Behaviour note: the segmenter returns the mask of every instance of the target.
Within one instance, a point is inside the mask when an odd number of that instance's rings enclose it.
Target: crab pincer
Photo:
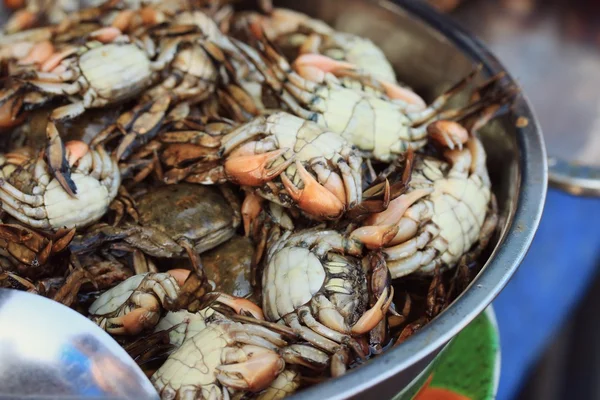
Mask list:
[[[70,196],[75,197],[77,193],[77,188],[75,183],[72,179],[69,164],[67,159],[65,146],[53,121],[51,121],[47,124],[46,133],[48,142],[46,150],[46,158],[52,174],[62,187]]]

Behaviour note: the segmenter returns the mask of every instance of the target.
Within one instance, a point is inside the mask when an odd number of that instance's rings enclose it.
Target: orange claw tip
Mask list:
[[[259,196],[252,192],[247,192],[246,196],[242,205],[241,211],[244,225],[244,230],[247,237],[250,233],[250,228],[252,223],[257,217],[260,213],[262,208],[261,204],[263,199]]]
[[[40,70],[43,72],[49,72],[55,69],[60,63],[64,59],[72,54],[76,53],[77,49],[73,48],[69,48],[59,53],[54,53],[41,65]]]
[[[116,28],[120,30],[121,32],[126,31],[129,26],[134,15],[134,11],[132,10],[123,10],[122,12],[121,10],[113,20],[111,25]]]
[[[253,346],[247,346],[252,353],[249,356],[247,362],[222,365],[217,368],[217,379],[226,386],[235,389],[253,392],[258,392],[266,389],[285,368],[285,363],[278,354],[273,351],[261,349]]]
[[[408,193],[402,195],[391,201],[390,202],[386,210],[369,216],[365,221],[365,225],[375,225],[379,226],[386,225],[397,224],[403,216],[407,209],[419,199],[433,192],[433,188],[423,188],[421,189],[416,189]]]
[[[78,160],[88,153],[89,147],[85,142],[78,140],[74,140],[66,143],[65,142],[65,146],[67,161],[71,166],[75,164]]]
[[[150,26],[159,23],[159,20],[157,11],[152,8],[148,6],[147,7],[143,7],[139,12],[142,20],[142,23],[146,26]]]
[[[4,129],[11,128],[18,125],[23,122],[26,114],[24,113],[15,118],[14,117],[14,112],[13,108],[17,100],[18,99],[14,98],[10,99],[0,106],[0,129]]]
[[[468,141],[469,137],[468,131],[460,124],[454,121],[443,120],[439,120],[433,122],[427,126],[427,131],[431,139],[435,140],[437,143],[450,149],[454,149],[455,147],[462,148],[462,145]]]
[[[182,269],[172,269],[166,272],[172,276],[173,276],[179,285],[179,286],[183,286],[185,282],[189,276],[191,271],[190,270]]]
[[[273,167],[267,167],[289,150],[285,148],[261,154],[229,157],[224,164],[225,172],[230,180],[238,184],[248,186],[260,186],[280,175],[291,163],[294,159],[285,160],[277,166]]]
[[[315,82],[320,82],[324,81],[326,73],[333,73],[334,75],[338,72],[352,70],[356,69],[354,65],[346,62],[338,61],[323,55],[310,53],[312,54],[304,54],[298,57],[294,62],[293,67],[299,74],[305,78]]]
[[[35,44],[31,49],[27,55],[27,56],[19,60],[19,64],[23,65],[36,64],[42,64],[46,61],[53,55],[54,51],[54,47],[51,42],[46,40]]]
[[[396,235],[399,229],[397,225],[389,225],[385,226],[365,226],[358,228],[351,233],[350,238],[355,239],[364,244],[367,248],[372,250],[381,248],[388,244]]]
[[[122,317],[121,321],[122,323],[124,332],[129,335],[136,335],[143,331],[147,324],[148,320],[148,310],[143,308],[139,308],[133,310]]]
[[[379,82],[385,90],[386,95],[392,99],[400,100],[405,102],[416,107],[415,111],[419,111],[425,109],[427,106],[426,102],[417,94],[413,91],[407,88],[402,87],[397,84],[381,80]]]
[[[25,0],[4,0],[3,3],[7,8],[14,10],[22,8],[25,6]]]
[[[392,287],[390,290],[386,287],[376,303],[373,307],[365,312],[352,328],[350,332],[354,335],[361,335],[369,332],[384,318],[393,299],[393,295],[394,291]]]
[[[89,36],[91,38],[99,41],[103,43],[109,43],[113,41],[118,37],[122,35],[121,30],[113,26],[108,27],[104,27],[90,33]]]
[[[304,185],[303,189],[297,188],[291,180],[284,174],[281,175],[282,182],[288,193],[296,203],[298,207],[307,213],[319,217],[329,219],[336,219],[343,213],[345,206],[337,197],[318,182],[305,168],[300,161],[296,161],[296,167],[299,175]]]
[[[25,9],[22,9],[15,12],[7,24],[7,30],[14,31],[19,31],[31,28],[36,24],[38,18],[37,14],[34,13]]]
[[[341,61],[319,54],[309,53],[311,54],[303,54],[296,58],[293,64],[294,66],[298,66],[309,65],[317,67],[324,71],[329,72],[334,72],[341,69],[344,70],[352,69],[356,69],[355,65],[348,62]]]
[[[251,314],[254,318],[260,320],[265,320],[263,312],[260,307],[249,300],[242,298],[232,296],[221,293],[216,301],[226,305],[232,308],[237,314],[241,314],[247,312]]]

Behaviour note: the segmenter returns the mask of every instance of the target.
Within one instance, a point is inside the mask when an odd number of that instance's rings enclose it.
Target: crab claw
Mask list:
[[[450,149],[456,149],[454,148],[462,149],[462,145],[469,139],[468,131],[460,124],[453,121],[443,120],[439,120],[433,122],[426,127],[430,138],[434,140],[439,144]]]
[[[261,308],[249,300],[242,298],[236,297],[221,293],[216,299],[215,301],[221,303],[230,307],[238,314],[242,314],[245,312],[249,313],[255,318],[259,320],[265,320],[263,312]]]
[[[137,308],[121,317],[112,318],[107,321],[107,331],[112,334],[117,334],[136,335],[144,330],[152,328],[158,323],[160,316],[159,312],[143,308]]]
[[[11,98],[1,105],[0,106],[0,130],[7,128],[11,128],[18,125],[23,122],[26,114],[17,115],[22,104],[19,99],[15,98]]]
[[[421,189],[416,189],[408,193],[401,195],[390,202],[387,209],[379,213],[373,214],[365,220],[365,225],[369,226],[370,225],[382,226],[386,225],[397,224],[409,207],[421,198],[431,193],[434,190],[430,188],[425,188]]]
[[[70,168],[67,160],[65,147],[60,137],[57,129],[53,121],[49,121],[47,125],[46,132],[48,143],[46,151],[46,158],[54,176],[63,188],[70,196],[75,197],[77,190],[76,184],[71,178]]]
[[[176,280],[180,287],[182,287],[189,276],[191,271],[190,270],[182,269],[172,269],[166,272],[171,275]]]
[[[65,144],[65,151],[68,164],[72,166],[80,159],[86,154],[87,154],[89,150],[89,146],[85,142],[77,140],[70,141]]]
[[[254,392],[261,391],[268,387],[283,370],[285,367],[285,363],[279,354],[271,350],[259,346],[249,345],[244,345],[240,350],[244,355],[236,355],[241,359],[246,358],[246,361],[227,365],[222,365],[217,367],[217,378],[224,386],[239,390]]]
[[[355,71],[356,67],[350,63],[336,60],[326,56],[318,54],[303,54],[296,59],[293,64],[294,69],[302,76],[307,79],[318,83],[323,82],[327,73],[333,73],[331,74],[336,75],[347,73],[351,71]]]
[[[8,33],[13,33],[21,31],[27,29],[32,28],[38,21],[38,15],[26,9],[22,9],[17,11],[12,15],[10,19],[6,24],[4,30]]]
[[[374,306],[362,315],[361,317],[351,329],[351,334],[358,335],[365,334],[371,330],[384,318],[393,299],[394,290],[392,286],[390,289],[386,288],[384,290],[380,297]]]
[[[427,105],[423,98],[411,90],[407,88],[401,87],[400,85],[381,80],[379,82],[385,91],[387,96],[392,99],[404,101],[410,105],[414,106],[414,111],[420,111],[425,109]]]
[[[117,38],[123,34],[120,29],[111,25],[110,27],[104,27],[90,33],[89,36],[91,38],[99,41],[103,43],[108,43],[112,42]]]
[[[19,64],[24,65],[37,64],[41,65],[47,60],[54,54],[54,46],[50,41],[46,40],[35,44],[31,49],[27,55],[19,60]]]
[[[232,182],[242,185],[251,186],[259,186],[273,179],[282,173],[292,162],[293,157],[276,166],[267,167],[289,150],[286,148],[281,149],[255,155],[247,155],[233,156],[228,158],[224,165],[227,176]]]
[[[372,250],[381,248],[388,244],[396,235],[399,229],[397,225],[393,224],[394,225],[376,226],[377,225],[369,226],[365,226],[358,228],[351,233],[350,238],[355,239],[364,244],[367,248]]]
[[[242,218],[243,218],[244,230],[246,236],[250,236],[250,232],[253,221],[255,220],[260,213],[262,209],[262,198],[254,193],[249,191],[246,195],[241,208]]]
[[[345,206],[336,196],[316,181],[316,180],[305,168],[299,161],[295,161],[298,174],[304,185],[304,189],[299,189],[284,173],[281,176],[282,181],[288,193],[297,204],[299,208],[309,214],[329,219],[336,219],[343,213]]]

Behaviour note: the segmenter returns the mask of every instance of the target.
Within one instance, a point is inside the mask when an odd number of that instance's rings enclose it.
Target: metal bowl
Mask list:
[[[418,376],[453,337],[487,307],[505,285],[520,264],[532,240],[542,214],[547,185],[547,171],[546,154],[541,131],[525,95],[519,97],[510,114],[491,122],[480,134],[488,155],[488,167],[499,206],[501,230],[493,239],[482,270],[469,287],[449,308],[401,345],[386,352],[340,378],[330,380],[302,391],[292,397],[296,399],[323,398],[331,399],[354,398],[371,398],[375,395],[390,399]],[[469,72],[475,64],[482,63],[486,74],[490,76],[505,69],[479,41],[461,29],[447,17],[438,14],[417,0],[378,1],[362,0],[308,0],[302,1],[285,0],[277,1],[275,5],[295,9],[324,20],[340,30],[354,33],[370,38],[382,48],[395,67],[399,79],[411,85],[417,92],[430,99]],[[6,20],[6,12],[0,12],[0,19]]]
[[[338,379],[330,380],[302,391],[292,398],[298,399],[321,398],[333,399],[352,398],[391,398],[416,377],[454,336],[486,308],[506,284],[521,262],[531,243],[541,217],[547,189],[547,171],[546,152],[540,128],[525,96],[521,95],[509,113],[489,124],[481,131],[482,140],[488,154],[488,167],[499,206],[501,230],[492,241],[482,269],[467,290],[446,310],[403,344],[391,349]],[[289,0],[276,2],[277,6],[295,9],[324,20],[339,30],[358,34],[370,38],[382,48],[396,69],[399,80],[409,84],[419,93],[430,98],[469,72],[475,64],[483,63],[485,75],[490,76],[505,70],[495,57],[474,37],[457,26],[452,20],[435,12],[421,2],[413,0],[383,1],[355,0],[306,0],[302,2]]]

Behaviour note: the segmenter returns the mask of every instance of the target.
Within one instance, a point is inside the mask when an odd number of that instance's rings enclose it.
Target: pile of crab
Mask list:
[[[515,94],[498,75],[476,86],[478,68],[429,103],[399,81],[382,51],[367,39],[338,31],[321,21],[261,1],[259,11],[235,11],[230,3],[206,0],[135,1],[110,0],[81,9],[66,1],[8,1],[16,10],[0,35],[1,82],[0,100],[0,286],[34,292],[66,304],[90,318],[122,344],[149,375],[162,398],[281,398],[301,388],[342,374],[405,339],[445,309],[477,273],[476,261],[494,234],[498,217],[486,164],[486,154],[476,132],[508,104]],[[459,93],[471,93],[464,105],[450,109],[448,101]]]

